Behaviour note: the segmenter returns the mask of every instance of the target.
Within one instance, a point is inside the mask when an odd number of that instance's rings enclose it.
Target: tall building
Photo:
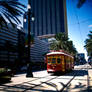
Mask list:
[[[64,33],[68,34],[67,27],[67,23],[66,8],[66,0],[31,0],[31,5],[32,13],[34,14],[35,20],[34,22],[31,22],[31,33],[32,33],[36,36],[46,36],[44,37],[52,36],[60,32],[66,32]],[[29,22],[24,22],[24,28],[26,32],[27,30],[27,23]],[[25,13],[24,17],[27,18],[27,13]]]
[[[32,22],[31,20],[31,26],[30,24],[31,30],[30,29],[31,33],[32,34],[33,34],[35,38],[34,42],[34,46],[33,47],[32,46],[30,50],[31,52],[31,61],[34,62],[39,63],[44,62],[44,58],[45,54],[49,51],[49,46],[50,44],[48,42],[48,37],[52,37],[56,34],[60,32],[63,32],[67,34],[68,35],[67,27],[67,23],[66,8],[66,0],[31,0],[31,10],[33,11],[31,11],[35,18],[36,19]],[[23,22],[23,24],[24,22],[23,27],[26,33],[28,33],[28,24],[27,17],[28,19],[27,11],[24,15],[24,21],[25,19],[27,20]],[[41,38],[43,39],[38,39]]]

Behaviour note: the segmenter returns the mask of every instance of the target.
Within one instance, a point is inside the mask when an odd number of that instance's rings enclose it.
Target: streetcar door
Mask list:
[[[64,56],[65,68],[65,72],[67,68],[67,56]]]
[[[62,63],[61,61],[62,67],[62,71],[65,71],[65,67],[64,56],[62,54],[61,59],[62,57]]]

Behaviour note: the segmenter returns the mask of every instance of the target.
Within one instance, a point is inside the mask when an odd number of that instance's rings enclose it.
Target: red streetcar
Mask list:
[[[64,72],[72,70],[74,67],[74,60],[73,56],[69,54],[64,52],[65,51],[53,51],[49,53],[46,55],[47,69],[47,71],[48,73],[53,72],[53,73],[56,72]]]

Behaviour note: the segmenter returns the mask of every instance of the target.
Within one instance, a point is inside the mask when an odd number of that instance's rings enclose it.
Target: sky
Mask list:
[[[92,7],[91,0],[86,0],[86,1],[81,8],[77,8],[77,1],[79,0],[65,0],[67,1],[66,6],[67,4],[66,8],[67,6],[67,17],[68,29],[68,33],[70,40],[72,40],[74,44],[74,45],[79,53],[85,53],[86,58],[87,60],[87,53],[85,47],[84,49],[85,42],[84,42],[87,37],[88,34],[91,29],[92,31],[92,10],[91,12]],[[27,6],[27,0],[19,0],[20,2]],[[21,16],[20,18],[22,20],[23,20]]]
[[[85,53],[86,57],[87,60],[87,53],[85,47],[84,49],[85,41],[87,39],[87,35],[88,35],[90,30],[92,30],[92,7],[91,0],[86,0],[86,1],[81,8],[78,8],[76,7],[77,3],[78,0],[67,0],[67,16],[68,30],[69,37],[73,42],[75,46],[76,47],[78,52],[81,53]]]

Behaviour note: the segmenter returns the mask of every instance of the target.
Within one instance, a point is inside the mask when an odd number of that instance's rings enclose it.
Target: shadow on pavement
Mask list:
[[[66,74],[67,77],[67,75],[70,76],[81,76],[88,75],[88,71],[86,70],[75,70],[71,71],[71,72]]]
[[[69,75],[72,75],[74,73],[75,77],[78,77],[78,78],[76,78],[73,80],[75,83],[78,80],[79,82],[73,85],[71,82],[66,87],[63,91],[60,92],[92,92],[92,86],[90,86],[90,83],[92,83],[92,79],[89,78],[89,75],[87,70],[75,70],[71,73]],[[84,78],[84,77],[82,78],[82,76],[85,76],[86,74],[87,78]],[[83,83],[83,82],[86,82],[86,84]],[[81,77],[81,78],[80,77]]]
[[[38,80],[41,78],[39,76],[38,79],[36,76],[36,79],[32,79],[31,81],[24,82],[20,84],[10,86],[10,85],[1,84],[0,87],[0,91],[3,92],[1,91],[6,92],[28,92],[26,91],[32,92],[30,91],[38,92],[36,91],[41,92],[58,92],[57,85],[54,83],[50,82],[51,80],[56,79],[61,79],[59,78],[64,79],[70,79],[67,77],[68,78],[64,77],[63,78],[59,76],[73,76],[66,85],[62,82],[61,81],[59,82],[63,87],[64,88],[60,91],[62,92],[65,87],[68,89],[66,89],[67,91],[64,91],[65,92],[71,92],[73,91],[68,91],[68,90],[71,90],[71,85],[70,85],[67,87],[68,83],[69,85],[70,83],[75,77],[76,76],[81,76],[88,75],[88,71],[84,70],[74,70],[68,73],[64,74],[60,73],[62,74],[55,74],[56,77],[49,79],[48,77],[48,80],[44,82],[39,81],[41,82],[39,84],[35,83],[32,83],[33,81]],[[75,85],[72,89],[81,88],[85,87],[85,85],[82,85],[80,82],[79,85]],[[51,87],[55,89],[57,91],[54,91],[50,89],[47,88],[50,87]],[[50,76],[55,76],[53,74]],[[88,89],[84,89],[82,90],[87,90]],[[82,91],[84,92],[86,91]],[[41,79],[42,77],[43,78],[42,76]]]
[[[53,83],[46,83],[48,82],[44,83],[46,82],[40,84],[45,84],[55,88],[57,91],[52,91],[54,90],[48,89],[49,88],[44,89],[44,86],[40,85],[38,85],[30,83],[30,86],[28,82],[28,85],[26,84],[20,84],[12,86],[5,85],[1,85],[0,88],[0,92],[32,92],[30,91],[39,92],[58,92],[56,85]]]
[[[63,92],[92,92],[92,87],[88,88],[86,86],[88,85],[85,85],[79,82],[79,84],[74,85],[74,86],[70,84],[67,86]]]
[[[57,73],[51,73],[51,76],[83,76],[88,75],[88,71],[86,70],[71,70],[73,71],[69,71],[65,73],[59,73],[61,72]]]
[[[86,85],[84,85],[80,83],[77,85],[77,84],[74,86],[73,86],[70,84],[67,86],[63,92],[87,92],[87,90]]]
[[[10,83],[12,81],[4,79],[1,80],[0,78],[0,85],[7,83]]]

